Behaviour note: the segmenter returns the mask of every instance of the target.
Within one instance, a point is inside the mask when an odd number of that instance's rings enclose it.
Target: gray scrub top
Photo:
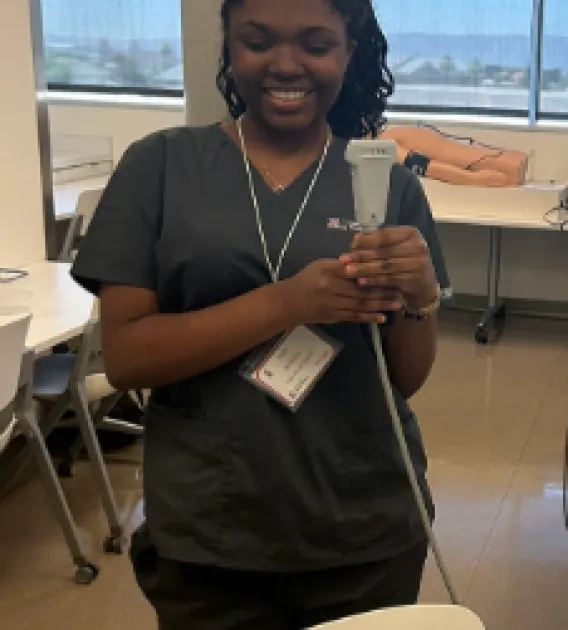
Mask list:
[[[244,357],[194,378],[154,390],[145,416],[144,483],[147,528],[160,556],[169,559],[245,570],[306,571],[377,561],[398,554],[423,541],[424,534],[392,428],[367,328],[354,324],[326,326],[325,331],[344,345],[344,349],[295,415],[246,382],[238,372]],[[213,306],[271,282],[263,256],[241,152],[218,125],[198,129],[178,128],[153,134],[130,147],[111,178],[71,272],[77,281],[96,295],[102,283],[136,286],[156,292],[162,313],[180,313]],[[292,276],[316,259],[334,258],[349,251],[352,235],[327,228],[330,218],[354,219],[354,207],[350,171],[344,157],[347,140],[335,139],[312,197],[283,262],[282,279]],[[441,286],[449,286],[429,206],[418,180],[405,167],[394,167],[388,209],[388,224],[416,225],[429,243]],[[281,194],[273,193],[257,172],[253,173],[272,261],[276,259],[314,173],[315,163]],[[426,460],[416,419],[405,400],[396,396],[414,462],[433,512],[425,476]]]

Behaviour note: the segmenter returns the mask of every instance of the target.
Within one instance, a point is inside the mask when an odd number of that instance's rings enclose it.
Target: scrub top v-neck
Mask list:
[[[424,535],[391,425],[367,329],[356,324],[325,326],[324,331],[342,344],[344,349],[295,415],[246,382],[238,373],[244,356],[198,377],[153,390],[145,418],[144,487],[148,533],[161,556],[173,560],[246,570],[303,571],[378,561],[405,551],[423,540]],[[207,308],[271,283],[258,232],[241,151],[218,125],[198,129],[178,128],[156,133],[132,145],[113,174],[71,272],[84,287],[97,294],[103,284],[129,285],[156,292],[161,312],[180,313]],[[317,259],[336,258],[349,250],[351,235],[327,228],[331,218],[354,219],[350,172],[344,156],[347,141],[336,138],[283,262],[280,278],[289,278]],[[417,178],[401,166],[393,168],[387,222],[416,226],[428,242],[442,289],[449,285],[429,206]],[[276,261],[317,166],[317,160],[281,193],[274,193],[255,169],[253,174],[270,257]],[[415,465],[427,496],[426,461],[416,418],[398,393],[396,398]]]

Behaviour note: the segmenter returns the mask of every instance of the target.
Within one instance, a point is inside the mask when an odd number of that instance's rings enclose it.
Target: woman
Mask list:
[[[131,553],[139,585],[156,609],[161,629],[297,629],[371,609],[415,602],[428,548],[392,429],[365,324],[390,320],[383,332],[390,371],[414,460],[426,494],[425,459],[416,422],[406,401],[423,385],[434,361],[439,283],[445,280],[442,262],[436,275],[428,249],[439,252],[428,204],[416,178],[399,166],[393,171],[386,229],[354,239],[344,231],[327,229],[331,218],[354,219],[350,172],[344,158],[347,140],[379,128],[393,81],[386,65],[386,44],[368,0],[225,0],[221,11],[225,37],[219,83],[234,120],[202,129],[181,128],[158,133],[133,144],[112,176],[73,270],[74,278],[100,296],[104,357],[109,378],[118,389],[153,389],[146,417],[144,468],[146,523],[134,536]],[[324,347],[338,352],[296,410],[243,371],[255,351],[265,358],[264,343],[306,325],[317,325]]]

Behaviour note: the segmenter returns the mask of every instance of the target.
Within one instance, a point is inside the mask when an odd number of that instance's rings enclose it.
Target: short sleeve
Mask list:
[[[427,197],[417,177],[409,173],[409,179],[402,198],[398,223],[402,225],[415,226],[420,232],[428,245],[439,285],[442,291],[442,297],[447,299],[452,297],[452,290],[443,252],[438,236],[435,223]]]
[[[156,246],[161,230],[163,177],[165,162],[164,138],[159,134],[154,134],[131,145],[124,155],[111,177],[80,247],[71,272],[74,279],[87,290],[98,295],[103,284],[117,284],[157,291]]]

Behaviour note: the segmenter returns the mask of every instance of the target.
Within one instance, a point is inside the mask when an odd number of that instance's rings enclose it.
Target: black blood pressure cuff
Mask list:
[[[430,158],[423,154],[410,151],[405,160],[404,165],[410,170],[418,176],[422,177],[426,175],[430,162]]]

